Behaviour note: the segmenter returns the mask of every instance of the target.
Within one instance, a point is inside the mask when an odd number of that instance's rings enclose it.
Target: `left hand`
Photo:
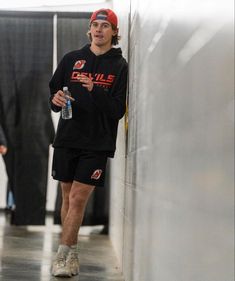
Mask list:
[[[80,75],[78,78],[79,82],[81,82],[83,87],[87,88],[87,89],[89,92],[92,91],[94,84],[91,79],[84,75]]]
[[[7,147],[3,145],[0,145],[0,154],[5,155],[7,152]]]

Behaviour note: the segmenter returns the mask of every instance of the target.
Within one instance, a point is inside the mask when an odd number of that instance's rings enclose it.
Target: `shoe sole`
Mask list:
[[[75,272],[72,272],[72,276],[78,275],[79,273],[79,271]]]
[[[55,273],[54,271],[52,274],[53,276],[58,277],[72,277],[72,274],[65,271],[58,271]]]

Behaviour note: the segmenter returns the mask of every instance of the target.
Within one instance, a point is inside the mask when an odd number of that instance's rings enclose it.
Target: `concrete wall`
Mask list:
[[[121,9],[126,12],[119,13],[120,1],[114,1],[114,5],[121,17],[121,31],[130,11],[130,30],[129,53],[130,72],[129,103],[129,128],[126,148],[125,143],[124,125],[120,125],[117,156],[112,162],[111,222],[110,235],[120,261],[126,281],[234,281],[234,118],[234,77],[233,6],[231,1],[200,1],[131,0],[131,8],[127,1]]]
[[[126,224],[125,215],[126,217],[125,203],[126,197],[127,199],[126,192],[125,174],[126,172],[126,126],[127,116],[120,121],[118,130],[117,149],[115,157],[116,158],[111,160],[111,169],[110,173],[111,183],[111,190],[110,199],[111,203],[110,210],[110,236],[112,241],[121,265],[123,264],[128,266],[131,259],[125,256],[125,262],[122,262],[123,250],[125,238],[126,232],[123,231],[127,229]],[[120,1],[114,2],[113,8],[117,14],[119,19],[119,34],[121,37],[120,43],[123,52],[123,56],[128,60],[128,52],[129,22],[130,0],[126,1]]]

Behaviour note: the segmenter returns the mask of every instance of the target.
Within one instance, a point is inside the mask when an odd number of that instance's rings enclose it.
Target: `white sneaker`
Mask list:
[[[52,275],[58,277],[71,277],[72,275],[70,268],[67,263],[66,260],[67,257],[66,256],[64,253],[60,253],[56,255],[56,259],[54,261],[52,265]]]
[[[78,275],[79,271],[79,262],[78,253],[70,250],[70,251],[68,255],[66,263],[67,263],[67,267],[71,268],[70,269],[71,274],[74,275]]]

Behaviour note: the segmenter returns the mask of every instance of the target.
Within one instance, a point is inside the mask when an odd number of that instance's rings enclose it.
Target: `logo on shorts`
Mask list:
[[[98,170],[95,170],[91,177],[91,179],[93,179],[98,180],[100,177],[102,173],[102,170],[100,169],[96,169]]]

